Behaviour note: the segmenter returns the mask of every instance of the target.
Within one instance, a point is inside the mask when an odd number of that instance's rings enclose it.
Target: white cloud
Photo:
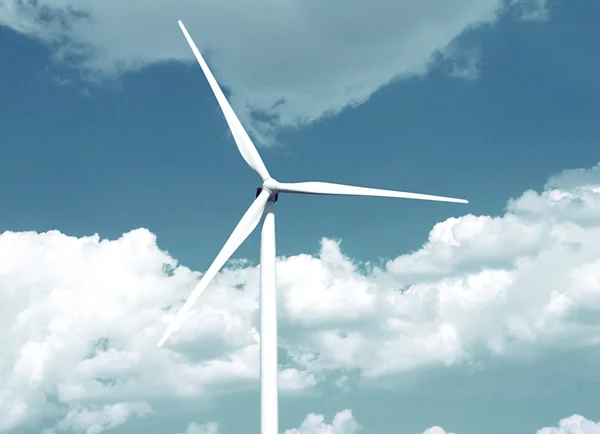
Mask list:
[[[546,427],[538,430],[536,434],[600,434],[600,422],[593,422],[580,415],[573,415],[560,421],[558,427]]]
[[[398,0],[393,2],[382,0],[350,3],[340,0],[326,2],[291,0],[282,3],[274,0],[220,2],[180,0],[164,0],[148,2],[143,0],[87,2],[76,0],[6,0],[0,4],[0,23],[41,40],[53,47],[55,58],[65,60],[96,76],[111,76],[170,60],[193,62],[191,53],[176,24],[182,18],[201,49],[206,52],[219,80],[234,93],[233,104],[244,118],[248,119],[247,105],[269,117],[276,125],[297,126],[337,113],[346,107],[361,104],[381,87],[396,79],[422,75],[437,62],[436,57],[443,52],[463,33],[478,26],[494,24],[504,12],[517,10],[522,18],[538,16],[548,9],[543,0],[456,0],[451,2]],[[453,70],[454,75],[473,77],[478,73],[472,56],[463,57]],[[262,124],[263,133],[270,129]],[[261,125],[255,118],[254,127]]]
[[[197,423],[193,422],[188,425],[186,430],[183,434],[219,434],[219,425],[215,422],[210,422],[206,424],[201,425]]]
[[[256,303],[255,291],[239,292],[233,287],[215,287],[205,299],[206,304],[198,307],[188,326],[174,337],[172,351],[156,349],[157,339],[166,326],[165,321],[174,314],[162,310],[188,296],[199,275],[177,264],[167,253],[157,249],[155,236],[145,230],[135,230],[114,241],[100,240],[98,236],[79,238],[69,237],[54,231],[42,234],[6,232],[0,235],[0,288],[1,296],[0,333],[3,349],[0,365],[0,431],[13,429],[29,419],[48,417],[64,411],[65,406],[77,410],[75,414],[86,414],[87,408],[80,410],[80,402],[96,401],[111,404],[132,397],[146,400],[158,397],[202,395],[207,387],[215,389],[256,379],[258,371],[258,350],[256,332],[253,328]],[[227,277],[234,280],[256,272],[251,269],[228,273]],[[252,283],[252,277],[243,277],[244,281]]]
[[[307,416],[299,428],[286,430],[283,434],[353,434],[358,432],[360,428],[350,409],[345,409],[335,415],[331,424],[326,424],[324,415],[321,415],[312,413]]]
[[[319,257],[304,255],[280,259],[278,266],[282,347],[289,353],[279,375],[283,392],[296,393],[319,386],[320,381],[331,374],[333,380],[352,371],[365,378],[381,378],[424,366],[462,363],[493,354],[507,356],[528,350],[594,345],[600,342],[600,181],[600,165],[586,171],[568,171],[551,179],[542,192],[529,191],[509,202],[506,214],[495,218],[470,215],[436,224],[423,248],[390,261],[385,268],[362,272],[363,266],[343,255],[339,242],[324,239]],[[183,399],[225,393],[233,387],[255,387],[258,383],[257,303],[259,272],[242,261],[219,275],[166,348],[155,348],[159,337],[200,276],[159,249],[154,235],[140,228],[116,240],[101,240],[98,236],[75,238],[54,231],[41,234],[32,232],[0,234],[0,340],[4,345],[0,358],[0,431],[14,430],[26,423],[41,419],[77,420],[83,430],[94,426],[93,416],[106,415],[106,410],[133,401],[152,403],[155,399]]]
[[[375,378],[430,364],[451,364],[474,360],[477,354],[514,354],[524,347],[548,346],[552,347],[594,345],[600,341],[600,323],[595,321],[600,305],[600,165],[586,171],[569,171],[551,179],[541,193],[530,191],[509,202],[506,214],[496,217],[469,215],[440,222],[431,231],[428,242],[420,250],[389,261],[385,270],[376,269],[367,275],[359,272],[358,264],[343,256],[338,243],[324,239],[320,258],[300,256],[286,259],[280,266],[284,321],[302,330],[295,335],[294,345],[290,345],[290,355],[298,366],[305,366],[314,373],[338,369],[361,369],[362,375]]]
[[[425,430],[423,434],[455,434],[453,433],[447,432],[442,428],[438,426],[434,426],[430,428],[426,430]]]
[[[281,392],[290,394],[296,392],[303,391],[314,387],[318,383],[314,375],[305,371],[301,371],[295,368],[284,368],[279,371],[278,385]]]

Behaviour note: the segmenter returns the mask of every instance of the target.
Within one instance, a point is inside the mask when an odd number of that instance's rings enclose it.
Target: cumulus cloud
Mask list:
[[[316,377],[312,374],[308,372],[299,370],[295,368],[286,368],[279,371],[278,384],[284,393],[292,394],[295,392],[303,391],[314,387],[317,383]]]
[[[100,240],[98,236],[75,238],[53,231],[43,234],[6,232],[0,235],[0,287],[2,302],[0,321],[0,340],[4,343],[0,366],[0,430],[11,430],[29,419],[49,417],[67,408],[76,410],[75,415],[89,414],[87,407],[80,410],[80,404],[92,401],[113,403],[128,399],[150,399],[160,396],[199,396],[208,387],[214,388],[255,379],[258,373],[258,344],[253,324],[256,304],[255,290],[239,293],[232,287],[214,288],[204,307],[200,306],[186,328],[174,338],[172,352],[156,349],[157,336],[164,330],[172,305],[178,305],[197,281],[199,274],[179,265],[168,254],[157,247],[155,236],[146,230],[135,230],[114,241]],[[237,272],[238,276],[257,273],[250,269]],[[190,349],[191,341],[200,343]]]
[[[143,0],[88,2],[76,0],[7,0],[0,3],[0,23],[42,41],[52,48],[55,59],[77,67],[90,77],[112,78],[124,72],[135,71],[150,65],[168,61],[195,62],[176,24],[178,18],[183,20],[201,49],[206,53],[218,79],[233,92],[232,104],[248,122],[252,113],[262,114],[249,123],[255,132],[270,133],[272,126],[299,126],[339,112],[346,107],[361,104],[380,88],[396,79],[423,75],[439,61],[440,56],[459,36],[472,29],[495,23],[502,15],[516,11],[519,18],[541,17],[547,10],[546,0],[456,0],[451,2],[398,0],[393,2],[382,0],[349,3],[342,0],[325,2],[292,0],[282,3],[274,0],[219,2],[210,1],[164,0],[149,2]],[[450,75],[473,78],[477,76],[476,57],[462,55]]]
[[[425,430],[423,434],[455,434],[453,433],[447,432],[442,428],[438,426],[434,426],[430,428],[426,430]]]
[[[311,413],[305,419],[299,428],[285,430],[284,434],[353,434],[358,432],[360,427],[353,415],[351,410],[346,409],[336,414],[333,419],[331,424],[326,423],[324,415]]]
[[[536,434],[600,434],[600,422],[593,422],[578,414],[560,420],[558,427],[546,427],[538,430]]]
[[[541,192],[529,191],[508,202],[505,214],[496,217],[467,215],[436,224],[421,250],[399,256],[380,269],[345,257],[338,241],[324,239],[318,256],[302,255],[278,259],[280,346],[286,357],[281,358],[280,382],[283,393],[297,393],[320,386],[322,379],[338,380],[338,387],[349,388],[348,373],[375,380],[426,366],[465,363],[488,357],[517,355],[523,348],[560,348],[597,345],[600,338],[600,165],[587,170],[567,171],[551,179]],[[190,399],[258,385],[258,268],[241,261],[223,271],[199,301],[184,326],[174,334],[166,348],[155,348],[159,338],[202,274],[181,265],[158,246],[156,237],[145,229],[137,229],[115,240],[101,240],[99,236],[75,238],[56,232],[0,233],[0,340],[4,345],[0,358],[0,431],[14,430],[30,421],[50,419],[85,430],[145,415],[156,399]]]
[[[524,347],[545,346],[555,347],[595,345],[600,339],[600,325],[596,319],[600,303],[600,165],[586,171],[569,171],[551,179],[542,192],[528,191],[508,204],[506,214],[497,217],[468,215],[436,224],[423,248],[390,261],[384,269],[376,269],[366,274],[360,272],[358,264],[342,255],[338,244],[324,240],[321,258],[295,257],[283,262],[282,295],[287,320],[302,328],[290,353],[297,363],[314,371],[360,368],[363,376],[379,377],[425,365],[451,364],[470,361],[482,354],[512,355]]]

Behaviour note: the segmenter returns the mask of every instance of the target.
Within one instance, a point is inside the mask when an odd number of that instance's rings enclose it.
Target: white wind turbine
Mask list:
[[[319,182],[281,183],[275,180],[268,172],[256,148],[235,114],[183,23],[179,21],[179,25],[205,75],[225,117],[241,155],[262,180],[262,189],[258,189],[257,196],[236,227],[223,247],[157,345],[162,346],[169,336],[179,328],[192,306],[221,268],[256,227],[262,218],[260,266],[260,371],[261,401],[261,434],[278,434],[278,375],[276,281],[276,259],[274,205],[280,193],[369,196],[415,199],[461,203],[469,203],[466,200],[437,196]]]

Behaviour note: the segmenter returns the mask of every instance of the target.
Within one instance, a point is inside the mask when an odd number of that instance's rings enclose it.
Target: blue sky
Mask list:
[[[592,2],[463,0],[448,6],[376,1],[370,9],[356,2],[334,5],[258,2],[256,6],[179,1],[124,5],[107,1],[103,6],[48,0],[36,3],[11,0],[0,4],[0,126],[0,234],[0,290],[6,299],[0,335],[10,349],[0,358],[0,413],[6,421],[0,432],[89,432],[93,420],[109,432],[212,433],[217,428],[188,426],[216,421],[222,433],[256,432],[259,426],[255,347],[248,333],[256,330],[256,284],[259,238],[255,232],[234,257],[250,260],[222,273],[206,303],[221,320],[203,320],[202,311],[165,356],[152,347],[168,318],[160,308],[187,296],[197,273],[207,268],[261,185],[239,155],[214,98],[175,21],[183,19],[255,140],[270,172],[280,181],[327,181],[467,198],[469,205],[368,198],[281,197],[277,205],[277,247],[282,263],[282,363],[296,375],[281,400],[281,431],[298,434],[359,432],[378,433],[421,433],[435,425],[455,434],[533,433],[578,413],[597,422],[598,359],[599,253],[593,242],[600,234],[599,122],[600,62],[593,54],[599,34],[600,5]],[[380,343],[391,352],[377,362],[364,359],[385,320],[410,321],[411,328]],[[379,307],[394,289],[411,286],[422,304],[391,313]],[[97,352],[97,368],[87,367],[82,351],[108,335],[117,371]],[[480,286],[486,304],[472,311],[467,296],[459,308],[448,301],[458,278],[464,296]],[[541,314],[558,293],[571,300],[553,323]],[[52,356],[33,355],[31,373],[19,363],[28,345],[53,348]],[[69,317],[69,309],[55,300],[62,287],[88,315]],[[63,320],[82,330],[78,350],[65,350],[76,337],[55,330]],[[188,391],[162,383],[171,368],[194,386]],[[236,354],[243,368],[201,371],[213,361],[228,360]],[[160,265],[171,260],[183,265],[175,281],[160,276]],[[355,351],[326,340],[342,329],[355,340]],[[125,386],[113,388],[92,383],[94,368]],[[324,414],[326,426],[300,427],[309,413]],[[65,16],[63,26],[54,18],[75,4],[88,18]],[[380,265],[381,273],[363,275],[354,268],[367,261]],[[334,416],[346,409],[351,411],[350,421],[335,427]],[[591,421],[580,432],[558,427],[554,434],[593,433]],[[26,403],[24,412],[1,409],[8,401]],[[381,300],[373,302],[364,282],[381,289]],[[436,326],[446,334],[442,344],[431,337]],[[40,314],[31,324],[22,318],[26,310]],[[555,247],[577,244],[575,254]],[[60,367],[69,365],[77,375],[71,378]],[[106,329],[108,323],[122,324],[119,331]],[[317,362],[299,362],[312,354]],[[208,331],[221,328],[216,339]],[[231,289],[242,282],[246,291]],[[87,238],[96,234],[106,243]]]

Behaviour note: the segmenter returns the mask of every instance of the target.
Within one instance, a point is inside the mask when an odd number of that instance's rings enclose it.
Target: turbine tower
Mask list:
[[[260,264],[260,376],[261,398],[261,434],[278,434],[278,375],[277,332],[276,264],[274,205],[280,193],[335,195],[370,196],[413,199],[461,203],[469,203],[463,199],[344,185],[320,182],[283,183],[275,180],[268,171],[252,141],[237,117],[183,23],[177,22],[206,77],[224,115],[240,153],[249,166],[255,171],[262,181],[262,188],[258,190],[256,198],[243,216],[223,247],[165,333],[158,344],[160,348],[173,332],[178,329],[186,318],[192,306],[219,271],[243,242],[253,232],[262,218]]]

